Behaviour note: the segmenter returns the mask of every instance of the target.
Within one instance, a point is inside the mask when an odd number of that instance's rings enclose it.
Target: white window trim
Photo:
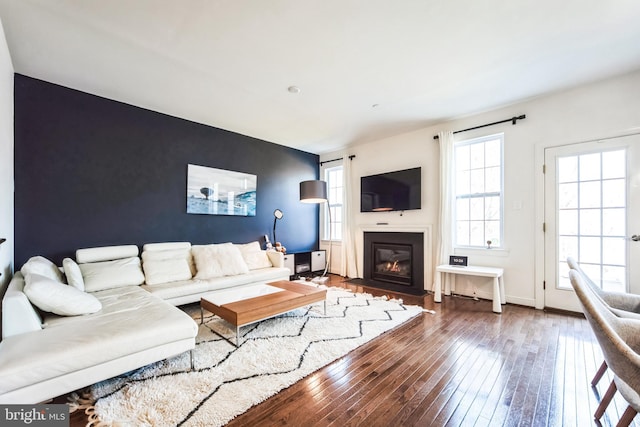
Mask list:
[[[324,242],[329,242],[330,240],[333,242],[341,242],[342,239],[331,238],[330,234],[330,228],[328,215],[327,210],[331,208],[328,199],[325,207],[324,205],[321,214],[321,236],[320,240]],[[328,193],[327,197],[329,197],[330,191],[330,183],[327,177],[330,170],[337,169],[343,169],[342,163],[329,167],[325,167],[322,172],[323,177],[327,183],[327,189]],[[338,222],[335,218],[331,218],[335,224],[337,222],[342,223],[343,219],[341,217]],[[343,204],[337,205],[333,206],[340,206],[343,210],[344,203],[343,199]],[[344,180],[341,185],[344,186]]]

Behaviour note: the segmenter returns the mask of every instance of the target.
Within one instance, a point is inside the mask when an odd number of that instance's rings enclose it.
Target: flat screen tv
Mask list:
[[[403,211],[408,210],[421,209],[421,167],[361,177],[361,212]]]

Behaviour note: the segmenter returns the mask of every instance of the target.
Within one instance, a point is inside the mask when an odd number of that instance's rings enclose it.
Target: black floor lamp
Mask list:
[[[322,278],[326,277],[331,256],[332,241],[331,236],[331,210],[328,205],[327,190],[327,184],[325,181],[317,180],[309,180],[307,181],[300,182],[300,201],[304,203],[314,203],[318,204],[323,203],[327,203],[327,206],[329,218],[329,253],[325,265],[325,269],[321,277]]]
[[[283,218],[283,212],[279,209],[275,209],[273,215],[274,215],[273,232],[273,244],[275,245],[277,241],[276,234],[276,227],[277,221]]]

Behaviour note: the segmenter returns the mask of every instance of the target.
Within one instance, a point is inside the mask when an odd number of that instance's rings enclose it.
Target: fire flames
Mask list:
[[[400,268],[398,264],[398,261],[396,261],[392,263],[390,262],[388,262],[386,267],[386,271],[398,273],[400,272]]]

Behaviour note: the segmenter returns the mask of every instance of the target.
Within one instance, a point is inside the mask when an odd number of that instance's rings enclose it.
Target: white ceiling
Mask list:
[[[401,133],[573,86],[640,69],[640,0],[627,0],[161,0],[0,0],[0,12],[15,72],[82,91],[314,153],[328,152],[348,145]],[[286,88],[296,84],[301,92],[293,95]]]

